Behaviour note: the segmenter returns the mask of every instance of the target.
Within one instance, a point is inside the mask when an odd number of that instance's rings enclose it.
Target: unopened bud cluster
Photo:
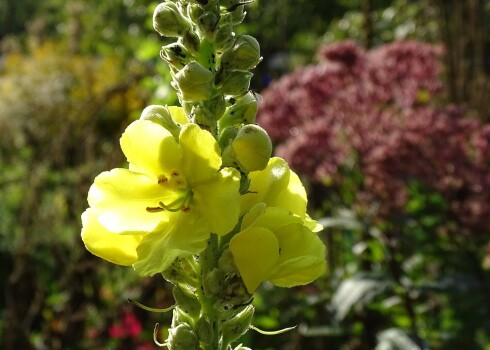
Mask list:
[[[190,122],[195,123],[212,133],[219,141],[226,166],[232,166],[238,169],[245,175],[251,171],[264,169],[271,155],[271,143],[267,134],[262,128],[247,124],[254,124],[257,110],[257,100],[254,93],[249,92],[251,79],[253,75],[250,71],[261,61],[260,46],[256,39],[248,35],[236,35],[234,31],[235,26],[241,23],[245,16],[244,5],[252,1],[234,0],[167,0],[156,7],[153,18],[154,29],[163,36],[174,39],[174,41],[162,47],[161,56],[170,66],[172,78],[172,85],[176,90],[181,104]]]
[[[167,341],[170,350],[183,349],[226,349],[250,328],[255,308],[251,305],[252,296],[247,290],[234,265],[233,258],[228,248],[219,254],[218,260],[204,268],[198,268],[200,259],[204,260],[212,258],[203,252],[204,256],[187,259],[183,258],[175,260],[171,267],[162,273],[165,279],[174,285],[172,292],[176,305],[173,311],[173,318]],[[212,255],[216,252],[211,251]]]

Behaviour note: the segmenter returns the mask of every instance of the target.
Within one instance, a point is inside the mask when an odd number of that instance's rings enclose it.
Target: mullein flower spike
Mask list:
[[[249,329],[257,329],[251,325],[254,312],[253,293],[264,280],[282,287],[302,285],[315,280],[325,271],[325,247],[316,233],[323,228],[306,213],[306,192],[299,178],[282,158],[271,158],[272,144],[267,132],[255,123],[258,99],[249,89],[253,69],[261,60],[259,44],[252,36],[235,34],[234,29],[245,17],[244,5],[250,0],[167,0],[156,6],[153,18],[155,31],[174,40],[162,47],[160,55],[170,68],[173,86],[177,91],[181,107],[152,105],[145,108],[140,119],[131,123],[121,137],[120,144],[129,164],[128,168],[119,168],[104,172],[96,177],[88,195],[89,208],[82,214],[82,241],[91,253],[115,264],[131,266],[141,276],[160,274],[173,285],[174,306],[172,323],[165,343],[158,342],[158,325],[154,332],[155,344],[174,350],[182,349],[227,350]],[[239,344],[235,349],[249,349]]]

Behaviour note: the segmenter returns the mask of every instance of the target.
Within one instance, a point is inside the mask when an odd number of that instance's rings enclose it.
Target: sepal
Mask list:
[[[174,81],[172,83],[177,90],[181,98],[186,101],[198,101],[207,99],[211,97],[212,91],[211,83],[214,77],[213,73],[197,62],[193,61],[186,65],[183,69],[176,73]]]
[[[169,1],[161,3],[155,8],[153,16],[153,27],[160,35],[168,37],[182,37],[191,27],[191,23],[183,16],[178,7],[176,3]]]
[[[246,332],[250,327],[251,323],[254,313],[255,308],[251,305],[248,305],[240,312],[232,318],[227,320],[222,323],[223,341],[224,344],[229,344],[236,340]]]
[[[182,323],[169,330],[169,336],[168,341],[171,350],[200,350],[199,341],[197,336],[189,324],[185,323]]]
[[[182,127],[174,121],[169,110],[166,106],[156,105],[150,105],[145,108],[142,112],[140,119],[143,120],[149,120],[153,122],[162,126],[172,134],[177,141]]]
[[[223,53],[221,57],[221,63],[224,69],[235,70],[248,70],[253,68],[261,61],[260,50],[260,46],[257,40],[251,36],[247,35],[241,35],[236,38],[233,47]]]

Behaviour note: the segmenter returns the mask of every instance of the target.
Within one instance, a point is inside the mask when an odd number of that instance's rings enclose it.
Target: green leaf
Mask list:
[[[344,319],[353,307],[362,308],[392,285],[392,281],[387,276],[361,273],[353,277],[345,280],[344,279],[332,297],[331,305],[335,311],[334,316],[336,320],[340,321]]]
[[[403,330],[398,328],[391,328],[381,332],[377,334],[378,343],[375,350],[419,350],[421,349],[417,343]]]

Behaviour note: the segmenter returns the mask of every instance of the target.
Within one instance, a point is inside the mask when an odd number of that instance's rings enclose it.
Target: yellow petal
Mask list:
[[[215,176],[221,165],[221,158],[219,154],[219,147],[216,141],[208,131],[202,130],[197,124],[188,124],[182,127],[179,141],[183,154],[183,170],[187,180],[188,184],[192,185],[207,181]]]
[[[306,192],[297,174],[290,170],[286,161],[277,157],[273,157],[269,162],[266,168],[261,171],[251,172],[249,175],[251,182],[249,193],[244,194],[241,201],[242,209],[242,214],[246,212],[252,207],[259,202],[263,202],[270,206],[281,207],[287,209],[300,217],[304,217],[306,212],[307,202]]]
[[[248,291],[251,293],[264,281],[268,279],[271,272],[274,268],[279,257],[279,245],[276,237],[272,232],[264,228],[258,227],[244,230],[234,236],[230,241],[229,246],[233,256],[234,262],[239,272]]]
[[[241,229],[242,231],[246,228],[251,227],[258,218],[264,213],[267,208],[267,206],[265,203],[261,202],[256,205],[249,210],[244,216],[242,220]]]
[[[138,256],[138,260],[133,266],[137,273],[142,276],[150,276],[165,271],[173,262],[177,257],[186,257],[191,255],[198,254],[204,249],[209,238],[209,231],[205,229],[206,226],[198,216],[188,213],[178,212],[171,216],[170,221],[162,224],[152,232],[146,235],[140,243],[137,250]]]
[[[270,279],[273,284],[284,287],[290,287],[309,283],[321,276],[325,271],[325,246],[318,236],[306,227],[300,224],[292,224],[281,227],[274,232],[279,242],[280,254],[277,265]]]
[[[134,234],[122,235],[111,232],[98,221],[97,212],[93,209],[88,208],[82,215],[82,224],[83,224],[81,236],[84,243],[88,251],[95,255],[108,261],[116,264],[129,266],[137,261],[137,254],[136,249],[143,236],[142,234]]]
[[[147,232],[152,230],[162,221],[168,220],[168,213],[164,212],[151,213],[146,210],[147,207],[156,207],[160,201],[168,203],[175,199],[175,194],[171,191],[166,191],[155,181],[147,176],[124,169],[114,169],[108,172],[104,172],[95,178],[94,183],[89,190],[88,201],[91,207],[97,209],[99,222],[103,225],[110,231],[117,233],[123,233],[126,231],[132,231]]]
[[[171,115],[173,120],[178,123],[182,125],[187,124],[188,122],[188,120],[186,116],[182,107],[176,106],[169,106],[167,107]]]
[[[282,208],[274,207],[267,207],[261,215],[256,218],[251,225],[251,227],[264,227],[274,232],[282,227],[286,225],[295,224],[303,224],[303,219],[299,217],[294,215],[286,209]]]
[[[193,189],[193,206],[203,218],[212,232],[221,235],[227,234],[234,228],[238,221],[240,208],[240,196],[239,192],[240,180],[240,175],[236,169],[229,168],[225,168],[215,175],[213,179],[198,186]]]
[[[268,205],[270,201],[275,201],[276,197],[286,188],[289,181],[289,168],[286,162],[280,158],[275,157],[270,159],[268,165],[264,170],[252,172],[249,173],[250,185],[249,192],[243,195],[241,199],[242,214],[245,213],[255,205],[260,202],[264,202]]]
[[[286,188],[278,194],[275,198],[271,198],[268,202],[269,205],[272,206],[282,207],[287,209],[300,217],[304,217],[306,212],[307,204],[307,197],[305,189],[299,178],[297,174],[290,170],[289,175],[289,180]]]
[[[304,221],[304,225],[313,232],[317,233],[324,229],[323,225],[318,222],[310,217],[308,214],[305,214]]]
[[[170,132],[161,126],[148,120],[136,120],[129,125],[123,134],[120,141],[121,147],[132,169],[147,174],[157,180],[160,175],[169,175],[174,169],[180,169],[182,153],[179,146]]]

